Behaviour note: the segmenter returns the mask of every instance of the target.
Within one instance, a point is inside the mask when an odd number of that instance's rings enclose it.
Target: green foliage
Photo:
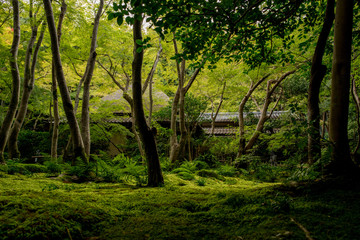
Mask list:
[[[222,179],[224,178],[220,176],[216,171],[212,170],[203,169],[196,172],[196,173],[198,176],[212,178],[218,179]]]
[[[219,164],[218,160],[217,160],[215,155],[211,153],[207,153],[200,155],[193,161],[195,162],[199,162],[199,166],[200,165],[204,166],[201,168],[209,168],[207,167],[213,168],[219,165]]]
[[[237,171],[235,167],[230,165],[221,165],[221,166],[217,168],[217,171],[219,175],[227,177],[235,177],[237,173]]]
[[[195,176],[192,174],[188,172],[178,172],[177,174],[181,179],[186,180],[191,180],[195,179]]]
[[[31,175],[34,173],[43,173],[47,171],[46,167],[42,165],[38,164],[26,164],[22,163],[12,160],[8,160],[6,164],[3,168],[3,171],[8,173],[9,174],[15,174],[17,173],[27,175]]]
[[[57,175],[61,173],[63,169],[62,165],[56,162],[52,161],[47,161],[45,162],[44,163],[44,164],[47,169],[47,173],[49,173],[51,175]]]
[[[37,132],[30,130],[22,130],[19,134],[18,142],[18,146],[21,153],[21,157],[31,159],[32,156],[38,156],[43,153],[49,153],[49,149],[51,149],[51,141],[49,141],[50,137],[49,132]]]
[[[133,184],[91,182],[85,183],[67,183],[47,178],[45,174],[39,174],[33,177],[3,174],[0,183],[0,223],[0,239],[69,239],[69,234],[74,239],[80,239],[97,237],[101,239],[141,239],[145,236],[155,236],[160,239],[233,239],[239,236],[245,239],[304,239],[304,232],[289,219],[294,219],[305,227],[314,239],[348,239],[359,239],[360,235],[358,224],[360,220],[360,207],[357,200],[360,196],[358,181],[344,182],[340,185],[340,181],[294,187],[249,181],[236,177],[238,182],[230,186],[225,182],[214,180],[210,178],[199,178],[207,181],[204,187],[200,181],[185,181],[172,174],[165,175],[166,185],[161,188],[139,188]],[[154,223],[162,227],[154,229]]]
[[[146,168],[133,159],[128,157],[123,154],[119,154],[111,160],[105,161],[97,157],[95,157],[97,164],[97,175],[102,181],[109,182],[135,182],[139,186],[145,185],[147,182],[147,175]]]
[[[204,178],[199,178],[196,182],[198,186],[205,186],[206,184],[206,179]]]
[[[211,152],[206,154],[208,157],[210,153],[211,153],[213,157],[210,166],[213,166],[217,159],[230,162],[234,159],[237,153],[238,147],[238,142],[239,142],[236,138],[232,137],[221,138],[215,137],[210,137],[205,144],[206,147],[210,145],[209,152]]]
[[[92,162],[91,162],[87,164],[80,160],[82,159],[78,158],[75,165],[70,167],[66,172],[68,175],[73,176],[75,177],[75,181],[77,180],[81,182],[89,180],[93,178],[94,177],[93,173],[95,172],[96,167],[96,163]]]

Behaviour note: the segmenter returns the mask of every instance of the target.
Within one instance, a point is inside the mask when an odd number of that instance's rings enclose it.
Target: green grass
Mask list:
[[[358,203],[360,197],[359,188],[354,183],[349,190],[336,186],[316,188],[304,186],[295,188],[284,187],[278,183],[262,183],[236,178],[225,177],[225,179],[207,178],[196,176],[194,180],[184,180],[175,173],[165,175],[165,186],[160,188],[150,188],[138,187],[134,184],[106,183],[64,183],[55,179],[46,178],[46,174],[20,175],[10,175],[0,172],[0,239],[306,239],[304,231],[290,219],[292,218],[308,230],[314,239],[360,239],[360,207]],[[199,185],[199,179],[207,183]]]

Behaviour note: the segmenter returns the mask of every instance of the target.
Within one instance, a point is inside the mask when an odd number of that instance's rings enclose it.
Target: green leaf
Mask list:
[[[143,47],[138,47],[136,50],[137,53],[141,53],[143,51]]]
[[[126,17],[125,19],[126,23],[129,23],[127,24],[132,25],[134,22],[134,18],[130,17]]]
[[[112,12],[111,11],[108,15],[108,20],[112,20],[115,16],[116,15]]]
[[[137,44],[142,46],[143,45],[143,41],[140,39],[136,39],[136,41],[135,41]]]
[[[113,2],[113,7],[114,11],[118,11],[119,7],[116,2]]]
[[[119,26],[122,25],[123,21],[123,15],[119,16],[118,15],[117,22],[117,23]]]

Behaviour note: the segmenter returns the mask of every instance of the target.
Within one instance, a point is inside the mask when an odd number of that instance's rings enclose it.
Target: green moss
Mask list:
[[[177,174],[165,174],[165,187],[157,188],[140,188],[136,184],[106,183],[64,183],[60,181],[46,178],[46,174],[38,174],[30,176],[3,174],[0,181],[0,239],[71,239],[115,239],[305,239],[305,234],[291,218],[305,227],[314,239],[360,239],[360,230],[358,224],[360,220],[358,201],[360,197],[359,189],[334,189],[319,191],[305,188],[299,192],[290,189],[278,190],[279,184],[252,182],[239,178],[226,178],[226,182],[213,178],[201,178],[195,177],[195,181],[184,180]],[[200,186],[196,180],[206,180],[205,186]],[[227,184],[227,179],[237,179],[232,185]]]

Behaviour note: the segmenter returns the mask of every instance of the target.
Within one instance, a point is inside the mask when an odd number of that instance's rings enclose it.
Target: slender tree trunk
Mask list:
[[[0,163],[5,163],[4,154],[5,147],[8,139],[9,132],[11,128],[12,123],[15,116],[19,101],[20,89],[20,77],[17,60],[19,44],[20,42],[20,24],[19,1],[15,0],[12,1],[13,11],[13,40],[10,52],[11,52],[10,64],[12,77],[12,93],[9,106],[7,112],[0,130]]]
[[[257,81],[255,85],[252,83],[247,93],[243,98],[239,106],[239,110],[238,114],[239,120],[239,147],[237,155],[237,159],[241,157],[241,155],[245,154],[245,146],[246,142],[245,135],[244,113],[244,109],[245,105],[252,94],[260,84],[266,80],[270,75],[268,74],[258,81]]]
[[[222,91],[220,97],[220,101],[218,106],[214,115],[213,114],[214,109],[213,111],[212,109],[211,120],[212,118],[211,129],[211,134],[213,137],[215,128],[215,122],[222,105],[223,101],[223,98],[226,86],[226,81],[224,81],[224,83]],[[214,106],[214,104],[212,101],[212,106]]]
[[[33,47],[35,43],[37,36],[38,30],[38,26],[32,12],[33,4],[31,0],[30,5],[30,9],[29,13],[32,32],[27,48],[25,59],[23,87],[22,97],[17,115],[12,128],[8,143],[9,154],[9,158],[20,158],[20,154],[17,143],[20,130],[22,126],[27,113],[28,103],[32,90],[34,86],[35,76],[35,67],[37,60],[38,52],[40,48],[43,38],[46,25],[44,23],[39,37],[33,53]],[[33,54],[33,57],[30,56]]]
[[[148,126],[146,122],[143,106],[142,97],[142,89],[141,85],[142,76],[141,76],[143,60],[143,51],[137,51],[141,46],[135,41],[142,40],[142,22],[143,20],[141,15],[135,13],[134,20],[133,28],[134,50],[134,57],[132,65],[133,97],[134,106],[134,110],[136,125],[139,131],[140,137],[142,141],[144,148],[146,156],[148,172],[148,186],[156,187],[164,183],[157,148],[156,142],[152,131]],[[134,6],[135,8],[138,6]]]
[[[52,65],[52,89],[51,87],[53,102],[53,126],[52,130],[51,149],[51,160],[56,162],[57,158],[58,139],[59,133],[59,128],[60,120],[58,103],[57,86],[55,68],[54,62]]]
[[[350,0],[338,0],[336,6],[334,37],[334,48],[333,55],[332,76],[329,127],[329,137],[333,147],[330,165],[328,167],[329,172],[336,174],[345,174],[354,170],[350,155],[350,150],[348,138],[348,124],[349,102],[350,81],[351,59],[352,34],[353,12],[353,7],[354,1]]]
[[[51,148],[51,160],[56,162],[58,155],[57,151],[58,147],[59,125],[60,124],[59,107],[57,89],[57,83],[54,59],[52,62],[52,87],[53,109],[54,116],[53,127],[52,135]],[[67,7],[67,6],[64,0],[62,1],[61,10],[59,17],[57,29],[57,34],[58,44],[60,44],[61,37],[62,33],[61,31],[62,29],[62,24],[66,13]]]
[[[172,104],[171,114],[170,125],[171,125],[170,128],[172,131],[170,138],[170,162],[173,163],[177,160],[179,152],[178,153],[179,147],[179,145],[177,137],[177,115],[178,107],[180,96],[180,86],[178,86],[178,88],[174,96],[174,98]]]
[[[206,59],[205,57],[200,65],[202,67],[197,68],[188,82],[188,83],[185,87],[185,61],[186,60],[182,59],[181,64],[181,67],[178,61],[176,63],[179,82],[178,88],[173,100],[171,112],[171,118],[170,127],[172,131],[172,135],[170,137],[170,162],[173,163],[181,159],[180,155],[184,152],[185,144],[186,144],[187,134],[185,124],[185,116],[181,116],[185,111],[185,96],[189,89],[192,85],[200,71],[200,70],[205,63]],[[178,141],[177,136],[177,123],[176,119],[178,109],[179,111],[179,116],[180,124],[179,122],[180,134],[180,141]],[[178,52],[177,44],[175,38],[175,33],[173,41],[176,55]]]
[[[73,141],[74,151],[74,158],[80,157],[84,163],[88,164],[88,159],[86,155],[83,143],[80,132],[80,129],[76,118],[68,89],[63,71],[60,55],[58,42],[55,25],[52,8],[50,0],[43,0],[45,10],[48,24],[49,31],[51,39],[51,45],[52,53],[55,65],[57,81],[60,91],[63,103],[63,107],[65,112],[70,129]]]
[[[324,139],[325,137],[325,133],[327,129],[326,127],[327,125],[326,126],[327,116],[327,112],[326,110],[323,114],[322,119],[323,123],[322,121],[322,129],[321,138]]]
[[[134,109],[133,102],[132,98],[128,95],[127,91],[124,91],[123,93],[123,97],[128,103],[130,107],[131,111],[132,126],[131,128],[135,138],[136,142],[137,142],[141,157],[144,159],[146,158],[146,157],[142,144],[141,140],[138,133],[136,129],[136,123]]]
[[[324,22],[318,40],[313,57],[312,61],[311,74],[309,85],[308,94],[308,156],[308,161],[311,165],[313,163],[321,157],[320,132],[320,120],[319,97],[321,84],[327,70],[326,66],[322,64],[322,61],[325,50],[326,44],[330,31],[332,27],[335,16],[334,11],[335,0],[328,0],[325,15]]]
[[[87,70],[84,75],[85,77],[83,93],[82,107],[81,124],[81,128],[82,138],[84,143],[85,151],[88,156],[90,155],[90,148],[91,144],[90,131],[90,120],[89,111],[90,89],[90,85],[96,61],[96,45],[98,30],[100,19],[102,13],[104,2],[103,0],[100,0],[100,4],[94,21],[93,28],[92,38],[90,50],[90,54],[87,65]]]
[[[271,102],[271,97],[276,89],[286,77],[294,73],[297,70],[293,70],[284,74],[277,80],[269,80],[267,84],[267,91],[264,104],[263,107],[260,118],[257,125],[255,130],[252,136],[248,142],[245,147],[245,152],[249,150],[253,147],[264,127],[265,122],[270,118],[279,101],[281,97],[281,93],[280,96],[272,109],[268,115],[267,111],[269,106]],[[272,87],[270,85],[274,84]]]

